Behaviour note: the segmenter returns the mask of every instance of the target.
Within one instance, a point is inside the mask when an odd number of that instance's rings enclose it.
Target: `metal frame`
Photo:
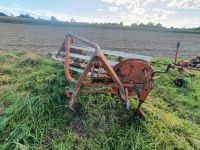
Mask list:
[[[138,59],[128,59],[124,61],[121,62],[113,67],[109,64],[109,62],[100,48],[97,44],[85,39],[73,34],[69,33],[67,33],[65,40],[62,46],[62,50],[64,47],[65,53],[65,59],[64,64],[66,79],[71,82],[74,83],[75,87],[73,91],[72,90],[71,92],[69,88],[66,88],[66,93],[67,95],[70,99],[69,104],[69,108],[73,110],[74,111],[76,111],[75,106],[78,93],[92,92],[99,93],[106,93],[119,94],[122,100],[125,102],[127,109],[129,109],[129,97],[132,96],[136,95],[138,97],[139,101],[137,112],[143,116],[144,116],[144,112],[140,109],[142,104],[145,100],[153,88],[153,81],[158,78],[153,76],[155,75],[154,71],[152,67],[145,61]],[[94,49],[94,53],[90,60],[88,62],[84,69],[80,75],[78,80],[74,79],[70,72],[70,50],[72,46],[72,44],[77,44],[78,42],[76,41],[80,41],[86,44]],[[139,76],[143,76],[143,83],[142,81],[143,87],[137,87],[137,86],[136,82],[134,80],[137,80],[137,77],[132,81],[128,82],[122,82],[122,79],[120,79],[120,75],[116,73],[116,69],[124,65],[131,65],[133,62],[136,67],[137,68],[132,67],[134,68],[134,72],[131,73],[132,75],[139,72],[139,69],[142,74],[138,76],[140,78]],[[103,83],[100,79],[100,83],[96,83],[83,80],[87,77],[88,73],[96,66],[103,68],[106,72],[106,75],[101,73],[97,74],[103,78],[103,79],[108,78],[112,81],[111,82]],[[81,90],[82,85],[83,86],[104,87],[110,87],[111,91],[84,90]],[[127,79],[131,78],[127,74]],[[58,55],[62,52],[60,51],[59,50]],[[146,57],[146,59],[150,59],[147,56]],[[125,69],[125,73],[127,71],[126,67]],[[141,71],[142,66],[144,69]],[[147,72],[149,68],[150,72]]]
[[[175,55],[173,64],[171,64],[171,68],[177,68],[180,74],[182,74],[186,73],[190,75],[191,79],[195,77],[196,76],[189,71],[188,70],[188,69],[192,69],[193,68],[189,68],[190,62],[191,61],[184,61],[182,62],[178,61],[179,50],[180,46],[180,42],[177,42],[177,45]],[[193,70],[195,70],[194,67]],[[196,70],[198,70],[197,68]]]
[[[69,107],[74,110],[74,105],[76,101],[76,98],[79,92],[84,92],[80,90],[80,87],[83,85],[88,86],[92,86],[105,87],[105,85],[103,84],[91,84],[90,82],[84,81],[83,81],[86,77],[88,73],[92,67],[94,65],[97,63],[101,63],[101,64],[110,76],[112,80],[113,80],[115,84],[111,83],[106,85],[108,87],[112,87],[110,88],[116,87],[120,90],[119,91],[121,98],[125,101],[127,101],[125,94],[125,91],[122,84],[120,80],[111,66],[109,65],[107,60],[104,55],[100,50],[100,48],[97,44],[72,34],[68,33],[67,33],[66,37],[65,46],[66,51],[65,60],[65,72],[67,80],[68,80],[74,83],[75,84],[75,88],[72,94],[68,94],[72,92],[68,90],[67,91],[67,95],[71,95],[69,104]],[[79,80],[76,80],[71,76],[70,71],[70,47],[71,41],[72,39],[76,41],[75,39],[77,39],[88,44],[90,46],[94,48],[95,48],[95,53],[91,58],[89,62],[83,72],[79,78]],[[83,91],[86,92],[98,92],[94,90],[89,90],[87,91]],[[110,93],[116,93],[115,91],[111,91]]]

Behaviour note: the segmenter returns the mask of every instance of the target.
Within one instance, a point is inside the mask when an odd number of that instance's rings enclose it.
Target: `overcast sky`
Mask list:
[[[145,23],[152,22],[157,23],[159,22],[168,27],[174,26],[175,27],[196,27],[200,26],[200,0],[0,0],[0,11],[8,14],[11,13],[15,15],[19,15],[21,13],[28,13],[33,16],[37,18],[39,17],[44,19],[48,19],[52,16],[56,16],[59,20],[69,20],[73,17],[76,21],[93,22],[118,22],[122,21],[124,24],[129,25],[132,23]]]

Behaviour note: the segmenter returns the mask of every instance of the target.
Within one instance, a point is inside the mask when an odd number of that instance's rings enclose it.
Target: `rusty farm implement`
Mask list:
[[[73,82],[74,86],[73,90],[67,87],[66,89],[66,93],[70,100],[69,103],[69,108],[76,112],[81,112],[81,107],[76,102],[77,97],[79,93],[84,92],[105,93],[118,94],[124,103],[127,109],[129,109],[129,97],[134,96],[138,96],[138,106],[136,112],[142,116],[145,114],[141,109],[141,105],[142,105],[153,88],[153,81],[159,77],[155,77],[155,73],[166,73],[171,66],[169,65],[166,71],[155,71],[153,67],[148,63],[151,59],[151,57],[140,55],[134,54],[115,51],[107,50],[100,49],[99,45],[90,41],[73,34],[67,33],[66,37],[63,44],[59,50],[53,52],[52,55],[53,58],[64,62],[65,75],[68,81]],[[97,90],[97,88],[83,89],[81,88],[86,86],[93,87],[107,87],[107,90]],[[71,72],[78,72],[79,76],[77,80],[72,76]]]

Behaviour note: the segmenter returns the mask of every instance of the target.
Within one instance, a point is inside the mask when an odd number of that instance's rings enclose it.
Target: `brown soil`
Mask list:
[[[86,38],[99,44],[102,48],[115,49],[125,51],[153,56],[174,56],[177,41],[181,41],[181,48],[180,55],[184,57],[194,57],[200,55],[200,34],[184,33],[161,32],[145,31],[118,30],[105,29],[81,27],[62,27],[48,26],[30,25],[12,24],[8,24],[0,23],[0,49],[5,50],[23,50],[38,51],[49,52],[60,47],[64,39],[66,32],[70,31]]]

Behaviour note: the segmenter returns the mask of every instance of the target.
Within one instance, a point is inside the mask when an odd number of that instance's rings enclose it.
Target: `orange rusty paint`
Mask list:
[[[118,75],[121,81],[125,83],[132,81],[135,83],[145,83],[147,81],[151,80],[151,76],[154,71],[154,69],[146,62],[142,60],[136,59],[128,59],[123,61],[122,61],[113,68]]]
[[[69,40],[71,40],[69,32],[66,36],[65,43],[65,64],[64,69],[65,67],[65,73],[67,80],[68,80],[75,83],[78,82],[71,76],[70,71],[70,47],[71,41]]]
[[[119,94],[123,101],[127,102],[130,96],[137,96],[140,102],[138,106],[139,110],[142,103],[143,103],[153,88],[152,83],[154,80],[153,75],[154,77],[154,69],[146,62],[142,60],[136,59],[131,59],[123,60],[119,63],[113,67],[109,64],[106,58],[98,45],[94,43],[84,39],[72,34],[68,33],[65,40],[65,72],[67,80],[74,83],[75,87],[73,91],[66,89],[67,96],[70,97],[69,107],[74,111],[74,107],[78,93],[83,92],[107,93],[115,94]],[[71,43],[76,44],[78,40],[85,43],[92,47],[96,49],[93,55],[80,76],[78,80],[75,80],[70,73],[70,47]],[[108,91],[88,90],[81,90],[82,85],[83,86],[104,87],[108,87],[112,90]],[[96,74],[90,76],[92,81],[84,80],[87,76],[90,71]],[[95,68],[101,68],[106,71],[103,73],[94,71]]]

